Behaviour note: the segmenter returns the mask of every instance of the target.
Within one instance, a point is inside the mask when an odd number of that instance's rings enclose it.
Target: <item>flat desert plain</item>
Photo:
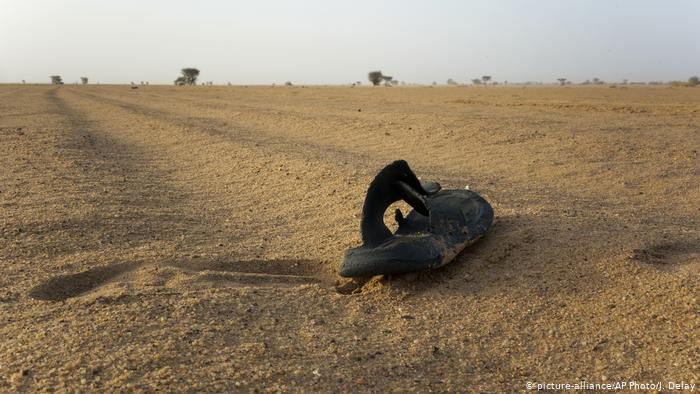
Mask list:
[[[55,86],[4,85],[0,87],[0,391],[335,392],[479,392],[525,391],[527,383],[700,382],[700,88],[618,86],[572,87],[281,87]],[[359,219],[367,185],[383,166],[396,159],[406,159],[421,179],[439,181],[445,189],[471,187],[493,204],[496,220],[487,235],[444,268],[423,273],[373,279],[363,285],[344,281],[336,275],[346,249],[360,244]]]

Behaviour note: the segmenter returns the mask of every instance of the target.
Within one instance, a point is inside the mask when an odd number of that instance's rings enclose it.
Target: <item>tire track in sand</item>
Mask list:
[[[139,105],[100,97],[70,89],[70,99],[89,107],[94,119],[106,119],[105,125],[167,158],[161,163],[166,172],[174,175],[207,211],[218,211],[213,218],[209,212],[203,214],[218,222],[223,215],[231,220],[230,226],[238,226],[246,236],[241,247],[248,255],[246,259],[262,259],[266,252],[270,258],[286,258],[322,260],[326,263],[325,273],[336,272],[340,254],[354,243],[357,236],[357,211],[342,209],[346,206],[360,206],[366,186],[364,181],[358,182],[360,165],[353,167],[351,163],[339,164],[340,159],[330,157],[324,152],[288,143],[277,137],[275,143],[269,143],[267,134],[256,135],[254,130],[233,130],[209,123],[207,119],[191,118],[185,114],[160,111]],[[258,239],[260,254],[252,248],[251,239]]]
[[[89,224],[94,232],[109,232],[110,222],[106,219],[112,211],[127,211],[126,219],[117,225],[128,227],[115,241],[136,240],[142,246],[153,246],[150,237],[154,222],[161,226],[156,232],[168,241],[180,234],[176,229],[185,226],[197,229],[208,225],[203,219],[186,215],[181,205],[186,203],[187,193],[173,188],[170,178],[153,164],[155,157],[142,147],[128,143],[118,136],[111,135],[109,130],[97,127],[79,110],[60,97],[56,88],[47,92],[46,99],[56,107],[58,113],[64,114],[66,124],[76,138],[66,142],[81,153],[76,163],[87,173],[88,181],[81,185],[72,185],[85,190],[102,188],[120,192],[110,194],[93,202],[96,211],[94,220]],[[319,271],[319,263],[315,261],[294,259],[244,260],[225,258],[177,257],[175,253],[167,257],[160,255],[97,266],[77,273],[57,275],[40,283],[29,290],[29,296],[38,300],[57,301],[90,294],[109,297],[118,289],[139,293],[144,289],[175,289],[180,291],[216,287],[269,287],[274,288],[323,283]],[[115,184],[122,177],[130,182]],[[102,208],[109,212],[98,212]],[[158,243],[155,248],[163,247]]]
[[[225,138],[252,149],[264,151],[269,154],[281,154],[298,159],[306,159],[321,163],[331,164],[345,172],[372,178],[376,170],[391,161],[414,156],[415,152],[404,149],[398,144],[379,152],[374,150],[354,148],[344,148],[330,144],[326,144],[292,136],[278,136],[247,124],[237,124],[230,120],[224,120],[211,117],[196,117],[181,115],[174,111],[168,111],[122,99],[81,91],[70,91],[84,98],[122,109],[134,114],[159,120],[177,127],[184,127],[217,137]],[[421,174],[426,179],[439,179],[444,185],[463,185],[465,181],[465,170],[459,166],[449,166],[449,159],[447,163],[436,165],[424,162],[420,163]],[[477,171],[470,171],[470,183],[485,184],[487,179]],[[362,146],[356,141],[365,140],[366,136],[358,135],[354,143],[348,146]],[[191,105],[197,107],[206,106],[206,102]],[[174,97],[170,99],[185,100],[180,97]],[[511,188],[515,186],[506,184],[504,187]]]

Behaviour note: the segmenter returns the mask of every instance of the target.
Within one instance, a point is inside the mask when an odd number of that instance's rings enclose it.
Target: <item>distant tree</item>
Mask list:
[[[374,86],[378,86],[381,82],[383,78],[383,75],[381,71],[372,71],[368,73],[368,79],[373,85]]]
[[[488,83],[492,78],[492,77],[488,75],[483,75],[485,76],[481,76],[483,77],[481,78],[484,84],[488,85]]]
[[[184,76],[179,76],[174,82],[174,84],[178,86],[182,86],[186,84],[186,80],[185,80]]]
[[[627,85],[628,83],[628,79],[623,79],[622,84],[623,85]]]
[[[25,84],[27,82],[24,80],[22,80],[22,84]]]
[[[383,75],[382,78],[384,81],[384,85],[387,87],[391,87],[393,82],[393,78],[394,77],[390,76]]]
[[[232,86],[232,83],[230,81],[226,84],[229,86]]]
[[[693,86],[697,86],[700,85],[700,78],[697,76],[693,76],[688,79],[688,81],[689,85]]]
[[[596,85],[604,84],[604,82],[598,78],[597,77],[592,79],[592,83]]]
[[[477,78],[473,78],[475,79],[471,79],[471,82],[475,85],[480,85],[482,84],[482,80]]]
[[[293,85],[291,81],[286,81],[285,84],[285,86],[293,86]]]
[[[197,79],[201,71],[196,68],[184,68],[182,69],[181,70],[181,78],[183,78],[184,84],[189,85],[196,85]]]
[[[432,83],[433,86],[436,86],[437,84],[436,80],[435,82],[434,80]]]
[[[355,84],[359,86],[363,83],[360,81],[356,81]]]
[[[565,78],[558,78],[557,80],[561,86],[564,86],[566,83],[567,79]]]
[[[52,84],[56,84],[58,85],[63,84],[63,83],[62,79],[60,75],[52,75],[54,76],[50,76],[51,82]]]
[[[446,83],[449,85],[458,85],[458,83],[451,78],[449,78]]]

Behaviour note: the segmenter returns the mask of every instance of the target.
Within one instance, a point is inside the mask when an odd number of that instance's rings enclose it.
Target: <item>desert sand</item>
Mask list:
[[[53,86],[3,85],[0,96],[0,392],[58,391],[275,392],[509,392],[526,390],[526,382],[700,382],[700,88],[618,86],[566,87],[203,87]],[[360,244],[359,221],[365,190],[376,172],[392,160],[406,159],[421,179],[438,181],[446,188],[471,187],[495,207],[495,223],[487,235],[444,268],[430,272],[381,278],[356,287],[336,275],[346,249]]]

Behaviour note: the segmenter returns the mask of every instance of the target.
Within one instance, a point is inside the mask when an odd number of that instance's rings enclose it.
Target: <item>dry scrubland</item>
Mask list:
[[[361,391],[523,391],[526,381],[557,382],[635,380],[700,382],[700,288],[700,89],[656,87],[559,87],[381,88],[221,87],[29,86],[0,86],[0,356],[0,392],[68,389],[72,391],[162,390]],[[440,181],[445,187],[471,187],[493,203],[497,219],[489,234],[443,270],[373,281],[350,295],[335,291],[336,271],[346,249],[359,243],[359,215],[367,184],[383,165],[397,158],[407,159],[419,176]]]

